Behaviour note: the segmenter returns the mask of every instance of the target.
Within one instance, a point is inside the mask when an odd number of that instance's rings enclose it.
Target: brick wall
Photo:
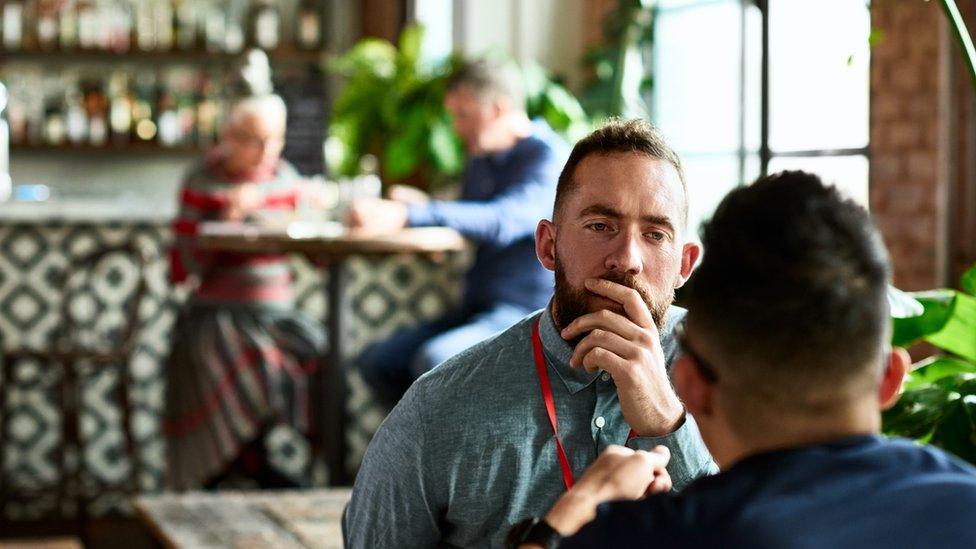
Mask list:
[[[902,0],[879,0],[872,3],[872,27],[881,34],[872,51],[870,136],[871,142],[870,185],[871,208],[883,233],[893,260],[895,284],[904,289],[913,290],[955,284],[961,271],[974,261],[972,206],[972,150],[972,85],[963,70],[960,56],[938,3]],[[963,0],[959,5],[968,13],[972,13],[973,0]]]

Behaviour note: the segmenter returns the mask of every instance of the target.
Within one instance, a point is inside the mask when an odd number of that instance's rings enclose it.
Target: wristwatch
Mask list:
[[[523,520],[513,526],[506,539],[506,548],[511,549],[515,549],[522,544],[537,544],[547,549],[555,549],[564,538],[547,523],[544,518],[532,517]]]

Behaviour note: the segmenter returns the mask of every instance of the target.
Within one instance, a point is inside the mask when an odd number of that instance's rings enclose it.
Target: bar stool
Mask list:
[[[55,454],[59,477],[57,486],[18,486],[8,474],[5,448],[0,447],[0,527],[8,522],[7,507],[10,502],[30,502],[42,497],[56,496],[58,518],[65,518],[67,502],[74,501],[74,528],[84,539],[90,496],[119,486],[103,482],[88,471],[81,433],[82,403],[81,381],[87,376],[110,369],[115,371],[125,451],[130,467],[125,493],[134,494],[138,491],[141,468],[137,445],[132,426],[132,412],[129,397],[130,365],[140,330],[140,305],[147,291],[146,272],[151,256],[133,242],[122,245],[104,247],[66,267],[61,279],[62,287],[58,322],[50,349],[3,351],[2,356],[3,383],[0,387],[0,443],[9,444],[12,431],[12,415],[8,403],[10,391],[17,386],[17,374],[19,366],[33,364],[44,372],[61,371],[55,382],[56,399],[61,423],[61,439]],[[105,304],[97,292],[130,280],[121,291],[112,295],[113,307],[122,307],[123,315],[109,327],[100,322]],[[78,457],[69,461],[69,452]]]

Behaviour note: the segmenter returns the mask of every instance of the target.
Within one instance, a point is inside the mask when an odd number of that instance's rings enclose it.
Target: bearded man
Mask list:
[[[541,516],[603,450],[614,443],[648,451],[662,444],[671,451],[668,472],[676,490],[715,468],[692,419],[673,390],[667,371],[678,353],[673,331],[685,312],[671,305],[675,289],[686,281],[701,251],[697,244],[686,241],[687,196],[679,158],[658,133],[644,121],[610,122],[576,144],[559,178],[552,219],[538,222],[535,251],[542,265],[555,272],[555,293],[548,307],[530,315],[511,328],[451,358],[415,382],[378,431],[367,452],[342,524],[347,547],[501,547],[509,528],[525,516]]]

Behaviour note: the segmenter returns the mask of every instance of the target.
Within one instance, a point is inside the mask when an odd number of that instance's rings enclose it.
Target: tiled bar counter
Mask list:
[[[140,489],[148,493],[163,489],[165,444],[160,431],[165,378],[163,369],[172,325],[186,291],[169,283],[167,253],[171,237],[169,223],[172,214],[150,204],[126,204],[101,201],[77,201],[68,203],[0,204],[0,332],[4,349],[41,348],[49,341],[59,314],[60,274],[80,258],[100,247],[133,241],[153,255],[147,273],[148,293],[143,300],[137,348],[130,367],[134,428],[139,445],[143,472]],[[459,257],[437,260],[419,256],[397,256],[377,259],[353,258],[347,262],[345,303],[349,309],[346,341],[351,356],[369,342],[384,337],[398,327],[438,315],[459,297]],[[60,443],[60,417],[53,397],[58,373],[23,365],[14,380],[0,380],[9,393],[7,409],[0,414],[10,414],[13,436],[0,442],[5,457],[8,480],[56,486],[59,481],[54,450]],[[82,379],[82,437],[86,445],[86,459],[93,473],[106,482],[123,482],[128,471],[114,390],[114,374],[105,372]],[[377,406],[357,375],[351,369],[346,373],[349,384],[347,439],[350,450],[346,464],[354,470],[385,411]],[[292,264],[298,306],[320,319],[325,312],[324,279],[320,269],[305,258],[296,256]],[[298,434],[281,427],[266,439],[276,464],[287,470],[299,470],[308,464],[309,446]],[[129,508],[120,495],[94,494],[91,515]],[[8,509],[8,519],[33,518],[52,514],[51,501],[38,501],[27,507]],[[94,299],[107,307],[100,314],[112,314],[111,283],[100,287]]]

